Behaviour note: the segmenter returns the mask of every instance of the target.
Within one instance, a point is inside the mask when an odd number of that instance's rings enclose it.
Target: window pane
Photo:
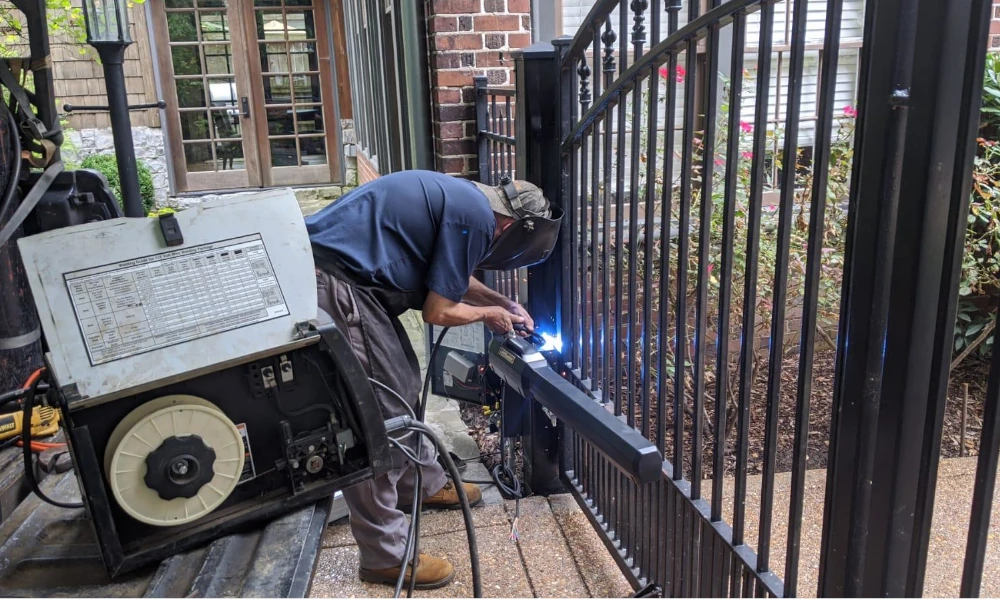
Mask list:
[[[214,12],[206,13],[202,12],[200,16],[201,29],[203,41],[226,41],[230,39],[228,19],[227,15],[222,12]]]
[[[323,123],[322,106],[296,106],[296,114],[299,134],[320,133],[324,131]]]
[[[285,41],[285,29],[283,13],[279,12],[263,11],[257,11],[256,15],[258,40],[270,40]]]
[[[313,10],[299,12],[291,12],[287,13],[287,20],[288,40],[316,39]]]
[[[254,6],[259,7],[281,7],[281,0],[255,0]]]
[[[199,51],[197,46],[171,46],[171,54],[174,72],[174,75],[201,75],[202,73]]]
[[[270,135],[289,135],[295,133],[292,111],[292,107],[270,107],[266,109],[268,124],[268,130]]]
[[[296,144],[294,139],[272,139],[270,141],[272,164],[273,167],[288,166],[298,166]]]
[[[287,73],[289,69],[285,43],[260,43],[260,49],[261,65],[262,71],[267,72]]]
[[[177,80],[176,86],[179,108],[185,108],[202,107],[206,106],[205,99],[205,93],[202,80]]]
[[[313,42],[295,42],[290,45],[290,49],[292,68],[293,72],[319,71],[316,44]]]
[[[210,74],[233,74],[233,53],[230,45],[209,45],[205,44],[204,49],[207,73]]]
[[[211,145],[208,143],[199,143],[195,144],[184,144],[184,153],[188,172],[197,172],[214,171],[214,164],[211,151]]]
[[[321,102],[321,93],[318,75],[293,75],[294,89],[294,95],[296,103],[316,103]]]
[[[225,8],[227,4],[226,5],[226,0],[198,0],[198,6],[201,8]]]
[[[214,78],[208,80],[208,85],[211,103],[211,107],[233,107],[237,106],[238,96],[234,78]]]
[[[208,115],[205,112],[197,111],[179,113],[182,135],[182,139],[187,140],[194,140],[209,139]]]
[[[241,138],[240,113],[234,109],[224,111],[212,111],[212,120],[216,139],[237,139]]]
[[[268,104],[286,104],[291,103],[291,98],[290,81],[288,76],[281,75],[279,76],[267,76],[263,77],[265,101]]]
[[[321,165],[327,163],[327,159],[325,145],[325,139],[321,137],[313,137],[309,138],[300,138],[299,141],[301,149],[302,161],[302,165]]]
[[[193,8],[193,0],[165,0],[165,7],[169,9],[180,8]]]
[[[286,6],[312,6],[312,0],[286,0]]]
[[[195,22],[195,14],[192,12],[181,12],[179,13],[168,13],[167,18],[169,37],[170,42],[192,42],[197,41],[197,34]]]
[[[243,157],[243,147],[241,142],[221,142],[216,144],[216,161],[218,170],[227,170],[244,169],[245,165]]]

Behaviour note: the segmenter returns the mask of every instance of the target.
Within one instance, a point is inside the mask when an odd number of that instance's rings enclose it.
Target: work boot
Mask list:
[[[445,484],[439,491],[423,500],[423,509],[460,509],[461,505],[457,490],[452,480],[448,479]],[[470,507],[474,507],[482,503],[482,493],[478,485],[462,482]],[[397,509],[407,514],[411,513],[412,505],[412,500],[398,502]]]
[[[454,579],[454,568],[447,560],[420,553],[417,562],[415,590],[433,590],[446,586]],[[400,566],[375,570],[359,568],[359,578],[365,582],[395,586],[400,572]],[[412,572],[412,568],[408,564],[403,586],[408,586]]]

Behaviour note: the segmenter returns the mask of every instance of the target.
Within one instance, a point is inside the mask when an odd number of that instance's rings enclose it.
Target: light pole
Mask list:
[[[144,217],[144,213],[139,188],[135,152],[132,134],[123,66],[123,60],[126,47],[133,43],[129,33],[127,0],[82,0],[88,43],[96,49],[103,64],[116,157],[119,173],[124,210],[126,217]]]

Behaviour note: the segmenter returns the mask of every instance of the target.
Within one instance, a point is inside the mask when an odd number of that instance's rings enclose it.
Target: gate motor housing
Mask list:
[[[318,325],[314,264],[304,222],[294,195],[288,190],[242,196],[206,203],[174,215],[183,243],[167,242],[157,219],[118,219],[55,230],[18,240],[48,347],[46,361],[56,402],[63,410],[63,422],[81,491],[110,575],[116,575],[211,540],[245,525],[333,495],[335,491],[388,470],[390,462],[385,426],[363,368],[335,324]]]

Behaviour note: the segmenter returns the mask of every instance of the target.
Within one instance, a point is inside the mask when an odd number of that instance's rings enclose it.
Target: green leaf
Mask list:
[[[967,286],[962,286],[959,291],[960,295],[962,296],[966,296],[970,295],[972,290]]]

